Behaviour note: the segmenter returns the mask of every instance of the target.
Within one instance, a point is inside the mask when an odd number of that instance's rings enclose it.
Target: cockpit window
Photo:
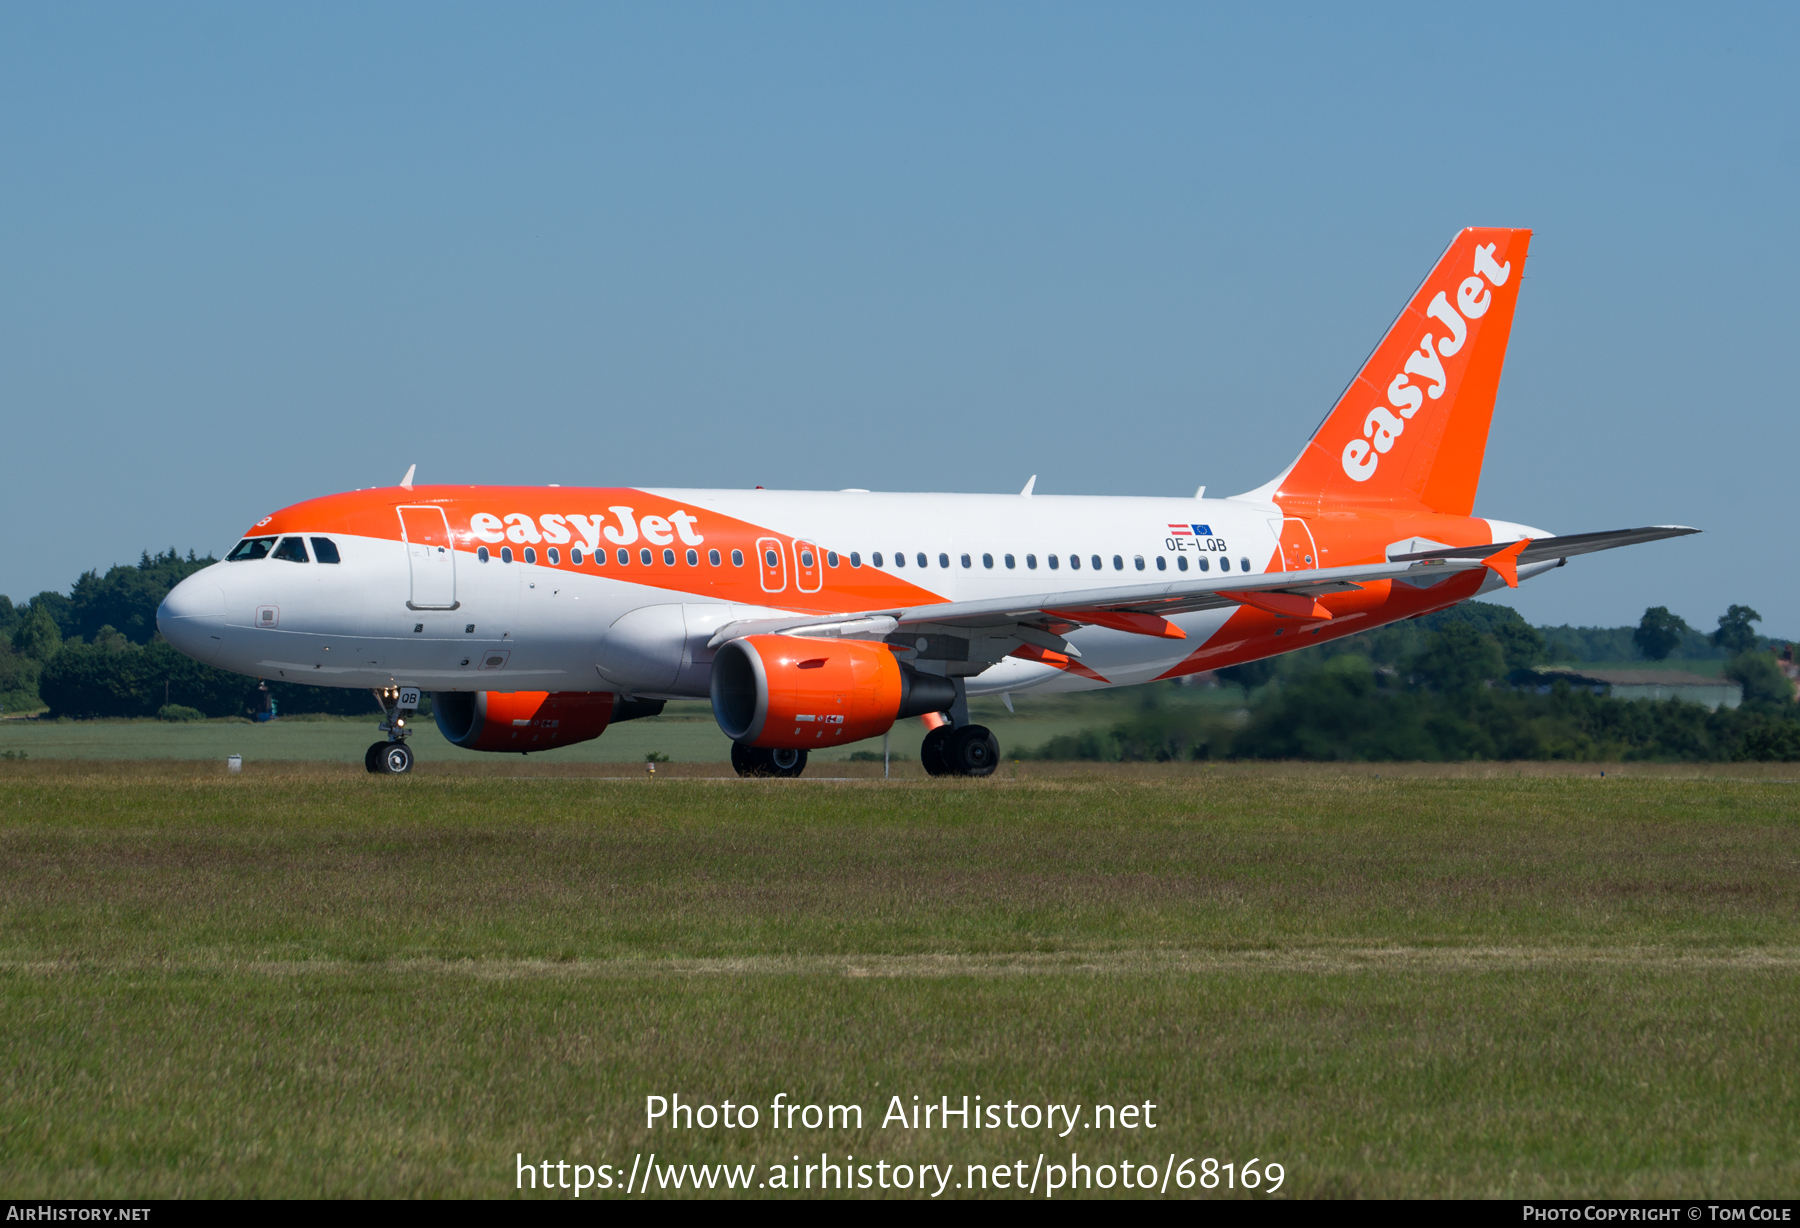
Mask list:
[[[302,563],[309,562],[303,539],[299,537],[284,537],[270,557],[278,560]]]
[[[334,541],[328,538],[320,537],[314,537],[310,539],[313,555],[316,561],[322,564],[337,564],[341,562],[340,553]]]
[[[228,555],[226,561],[260,560],[268,555],[276,540],[273,536],[262,538],[245,538]]]

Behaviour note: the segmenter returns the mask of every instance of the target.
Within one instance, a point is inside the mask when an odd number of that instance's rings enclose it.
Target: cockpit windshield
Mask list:
[[[307,564],[308,560],[303,540],[299,537],[287,537],[282,539],[281,544],[276,548],[271,557],[280,560]]]
[[[228,555],[225,561],[235,561],[258,560],[267,557],[277,538],[272,537],[248,538],[242,540]]]

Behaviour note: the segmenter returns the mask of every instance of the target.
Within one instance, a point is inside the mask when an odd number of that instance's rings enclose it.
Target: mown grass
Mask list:
[[[841,785],[431,776],[382,781],[336,768],[224,777],[179,767],[75,770],[36,762],[0,766],[0,1186],[16,1196],[206,1194],[511,1194],[514,1156],[629,1165],[636,1151],[684,1160],[786,1161],[792,1153],[970,1163],[1081,1153],[1158,1164],[1169,1154],[1283,1162],[1287,1194],[1792,1196],[1799,1187],[1800,830],[1794,785],[1768,775],[1522,778],[1263,770],[1087,773],[982,782]],[[1155,1132],[904,1132],[877,1127],[889,1095],[1160,1105]],[[675,1091],[700,1101],[862,1103],[863,1131],[647,1131],[642,1097]]]

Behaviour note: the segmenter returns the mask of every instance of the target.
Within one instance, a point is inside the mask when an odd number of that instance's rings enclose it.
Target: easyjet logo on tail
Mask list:
[[[1497,264],[1494,259],[1495,243],[1474,248],[1473,273],[1458,285],[1454,307],[1446,291],[1438,290],[1425,314],[1443,324],[1448,333],[1441,338],[1428,331],[1387,387],[1388,406],[1374,406],[1364,418],[1361,437],[1350,439],[1342,453],[1342,471],[1354,481],[1365,482],[1376,473],[1381,456],[1389,452],[1404,433],[1406,425],[1429,399],[1435,401],[1442,397],[1448,384],[1443,360],[1459,353],[1468,338],[1468,321],[1482,318],[1493,301],[1489,287],[1504,287],[1511,273],[1511,262]],[[1424,388],[1412,382],[1414,376],[1425,382]]]
[[[635,543],[641,534],[646,541],[657,546],[671,544],[678,534],[684,544],[695,547],[706,539],[695,530],[699,519],[682,509],[665,516],[647,515],[638,518],[630,506],[609,507],[614,523],[608,524],[606,514],[544,514],[534,519],[531,515],[516,512],[502,515],[485,512],[474,513],[470,518],[470,532],[474,538],[490,543],[506,541],[521,544],[548,542],[552,544],[569,543],[577,532],[590,550],[599,549],[602,538],[621,547]]]

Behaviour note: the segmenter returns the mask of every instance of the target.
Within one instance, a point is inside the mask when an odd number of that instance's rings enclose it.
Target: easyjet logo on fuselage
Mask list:
[[[1387,394],[1389,405],[1373,407],[1363,421],[1361,437],[1350,439],[1342,453],[1342,469],[1355,482],[1367,481],[1377,470],[1381,457],[1391,450],[1428,396],[1433,402],[1441,398],[1448,384],[1443,360],[1459,353],[1467,340],[1468,322],[1485,316],[1493,300],[1488,286],[1503,287],[1510,276],[1511,262],[1495,264],[1495,244],[1475,247],[1472,275],[1463,280],[1456,290],[1456,304],[1452,306],[1446,291],[1438,291],[1427,308],[1426,315],[1441,322],[1449,333],[1440,340],[1434,333],[1426,333],[1389,384]],[[1429,382],[1424,389],[1410,381],[1413,375]]]
[[[519,544],[568,543],[578,534],[590,550],[600,549],[602,538],[615,545],[627,547],[641,538],[654,545],[671,545],[677,536],[688,546],[700,545],[705,539],[697,530],[698,518],[682,509],[665,516],[653,515],[636,516],[633,507],[620,505],[608,508],[614,522],[609,524],[607,514],[544,514],[537,517],[518,512],[503,514],[479,512],[470,516],[471,536],[486,543],[510,542]]]

